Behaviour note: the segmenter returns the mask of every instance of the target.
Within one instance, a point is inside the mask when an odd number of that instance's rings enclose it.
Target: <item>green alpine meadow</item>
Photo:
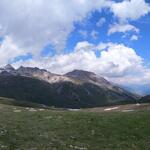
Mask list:
[[[93,109],[68,110],[53,108],[44,108],[41,106],[36,106],[33,104],[29,106],[23,107],[16,103],[14,105],[14,100],[7,100],[5,104],[6,99],[1,98],[0,103],[0,149],[3,150],[69,150],[101,150],[99,149],[108,150],[112,149],[119,150],[150,150],[150,119],[150,105],[146,104],[141,106],[137,106],[136,110],[135,106],[131,106],[132,104],[127,106],[123,106],[124,110],[128,110],[132,107],[136,111],[131,111],[125,112],[118,110],[104,111],[109,107]]]

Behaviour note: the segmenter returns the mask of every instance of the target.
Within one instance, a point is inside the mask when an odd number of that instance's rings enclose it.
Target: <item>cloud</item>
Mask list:
[[[129,85],[133,86],[134,85],[138,86],[143,85],[149,85],[150,83],[150,69],[148,68],[143,67],[136,75],[128,75],[123,77],[113,78],[109,78],[110,80],[116,83],[120,83],[118,84],[122,85],[120,84],[125,85]]]
[[[119,18],[121,22],[122,21],[123,22],[129,20],[136,20],[143,16],[144,16],[150,12],[150,6],[149,4],[144,1],[146,0],[124,0],[124,1],[116,3],[114,3],[111,5],[111,9],[115,16]]]
[[[138,40],[138,36],[136,35],[132,35],[130,39],[131,41],[136,40]]]
[[[149,80],[148,76],[150,73],[150,69],[146,69],[143,65],[143,59],[139,56],[136,54],[135,50],[122,44],[110,43],[101,43],[97,45],[92,44],[86,41],[82,41],[84,42],[79,42],[75,47],[73,52],[68,54],[65,54],[57,55],[53,57],[48,57],[44,59],[40,60],[31,59],[26,61],[22,61],[15,63],[14,64],[15,68],[21,65],[30,66],[36,66],[42,68],[48,69],[50,71],[55,73],[59,73],[63,74],[67,72],[71,71],[74,69],[80,69],[94,72],[107,78],[108,80],[123,84],[135,82],[133,81],[140,81],[142,84],[142,79],[150,83],[150,78]],[[96,56],[96,51],[100,51],[100,56]]]
[[[96,40],[98,38],[99,34],[100,33],[95,30],[91,30],[93,31],[89,32],[86,30],[80,30],[78,31],[79,33],[82,37],[82,38],[87,39],[90,35],[92,39]]]
[[[139,33],[139,29],[134,26],[130,24],[114,24],[110,26],[108,31],[108,35],[109,35],[113,34],[117,32],[123,33],[130,32],[128,31]]]
[[[101,53],[99,60],[99,61],[101,65],[100,65],[103,69],[101,73],[106,76],[109,77],[119,77],[119,76],[123,77],[129,74],[134,74],[134,73],[139,71],[142,66],[142,58],[136,54],[135,50],[131,48],[127,47],[126,46],[122,44],[106,43],[105,46],[105,50],[102,50]]]
[[[101,18],[100,18],[98,22],[96,24],[97,27],[101,27],[106,21],[107,20],[103,17]]]
[[[7,64],[9,62],[13,61],[14,58],[21,55],[25,55],[27,54],[27,50],[26,52],[22,49],[18,47],[14,44],[12,39],[9,37],[7,35],[0,45],[0,64],[3,65]]]
[[[17,46],[31,51],[34,55],[38,55],[43,47],[49,44],[53,45],[58,51],[63,49],[69,34],[74,30],[74,23],[81,21],[89,14],[95,10],[101,11],[100,10],[107,5],[107,1],[103,0],[99,1],[99,0],[88,1],[84,0],[68,0],[70,1],[64,0],[59,1],[57,0],[21,0],[23,1],[17,0],[13,0],[13,2],[10,0],[0,0],[0,36],[2,37],[6,36],[6,35],[10,37]]]
[[[83,42],[78,42],[75,47],[74,50],[75,52],[83,50],[86,51],[91,51],[95,50],[95,45],[91,43],[90,43],[87,41],[81,41]]]

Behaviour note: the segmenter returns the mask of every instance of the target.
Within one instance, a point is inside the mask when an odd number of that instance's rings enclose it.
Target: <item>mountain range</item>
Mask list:
[[[74,70],[63,75],[55,74],[43,69],[28,67],[24,67],[22,66],[17,69],[14,68],[9,64],[4,67],[0,69],[0,96],[4,97],[13,98],[19,101],[24,101],[37,103],[49,106],[68,108],[81,108],[94,107],[110,105],[130,103],[136,103],[141,97],[136,94],[132,93],[108,81],[102,77],[92,72],[85,71],[81,70]]]

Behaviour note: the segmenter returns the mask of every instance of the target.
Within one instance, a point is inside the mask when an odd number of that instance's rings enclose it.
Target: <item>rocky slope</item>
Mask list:
[[[27,101],[34,102],[51,106],[60,107],[78,108],[85,107],[95,107],[99,106],[119,104],[126,103],[135,103],[138,98],[135,94],[129,92],[119,87],[114,85],[103,78],[91,72],[80,70],[75,70],[64,75],[60,75],[54,74],[45,70],[37,68],[25,67],[21,67],[15,70],[10,64],[5,67],[0,69],[0,96],[14,98],[18,100],[22,100]]]

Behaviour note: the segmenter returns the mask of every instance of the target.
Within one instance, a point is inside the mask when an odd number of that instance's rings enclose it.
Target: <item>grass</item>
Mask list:
[[[41,104],[29,102],[23,101],[18,101],[14,99],[2,97],[0,97],[0,104],[10,105],[15,106],[29,107],[38,108],[51,108],[49,107]]]
[[[138,111],[125,113],[119,112],[104,113],[92,112],[85,112],[81,111],[77,112],[66,111],[48,110],[42,110],[42,111],[38,108],[33,113],[24,107],[16,106],[5,104],[0,104],[0,150],[150,150],[150,111]],[[15,111],[20,109],[20,112]]]

